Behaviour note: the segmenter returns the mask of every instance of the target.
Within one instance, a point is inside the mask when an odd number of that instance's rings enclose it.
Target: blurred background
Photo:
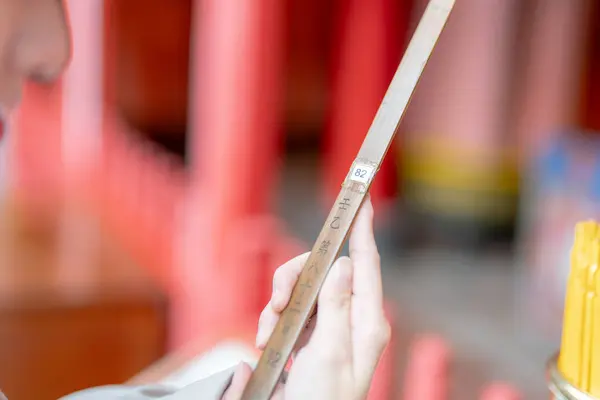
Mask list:
[[[258,314],[270,296],[272,273],[279,264],[312,246],[426,5],[426,0],[67,0],[74,42],[73,62],[60,82],[47,86],[30,85],[3,147],[2,216],[0,239],[0,387],[13,399],[51,399],[89,386],[128,381],[142,371],[151,371],[138,381],[156,379],[223,343],[237,342],[250,355]],[[426,70],[372,190],[390,320],[394,323],[394,337],[378,373],[372,399],[416,399],[406,394],[415,342],[435,334],[452,353],[450,399],[475,399],[488,382],[503,381],[518,387],[525,399],[545,399],[544,363],[559,348],[564,290],[575,223],[600,214],[600,7],[591,0],[459,0]]]

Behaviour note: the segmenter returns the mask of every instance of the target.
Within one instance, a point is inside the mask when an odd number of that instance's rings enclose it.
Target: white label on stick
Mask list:
[[[354,181],[359,182],[364,184],[368,184],[373,176],[374,168],[373,166],[359,163],[358,163],[353,166],[351,172],[350,179]]]

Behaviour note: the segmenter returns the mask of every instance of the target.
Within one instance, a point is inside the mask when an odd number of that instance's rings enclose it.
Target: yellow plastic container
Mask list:
[[[600,399],[600,306],[598,294],[600,287],[600,275],[597,270],[600,263],[600,225],[593,221],[586,221],[578,224],[576,228],[575,239],[571,253],[571,267],[567,287],[564,310],[563,329],[560,353],[551,360],[548,366],[548,377],[549,387],[555,399],[576,400],[583,400]]]

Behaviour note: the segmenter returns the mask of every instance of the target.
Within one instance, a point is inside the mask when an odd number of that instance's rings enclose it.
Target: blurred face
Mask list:
[[[70,45],[63,0],[0,0],[0,137],[4,132],[7,115],[19,104],[23,84],[28,80],[44,83],[51,82],[61,73],[67,62],[70,54]]]

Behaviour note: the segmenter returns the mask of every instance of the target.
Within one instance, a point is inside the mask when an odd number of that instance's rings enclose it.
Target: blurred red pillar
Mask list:
[[[498,162],[505,139],[503,130],[509,84],[511,59],[510,34],[514,27],[514,1],[498,0],[483,2],[476,0],[457,1],[453,12],[427,67],[413,99],[406,119],[407,143],[419,150],[424,147],[428,151],[440,149],[446,152],[419,154],[433,158],[421,161],[434,164],[461,153],[472,158],[452,160],[467,163],[472,167],[479,165],[486,168]],[[419,0],[418,17],[428,1]],[[419,159],[414,168],[419,170]],[[440,156],[440,160],[435,160],[435,156]],[[443,171],[435,171],[441,175]]]
[[[337,15],[340,20],[336,43],[337,52],[333,65],[333,90],[328,128],[326,132],[323,166],[324,170],[324,188],[328,205],[333,201],[351,164],[355,158],[396,69],[402,52],[399,32],[405,35],[408,10],[408,1],[397,2],[390,0],[352,0],[339,3]],[[384,162],[371,189],[371,193],[374,203],[390,198],[394,194],[395,188],[394,155],[392,150]]]
[[[11,187],[11,195],[15,197],[19,203],[41,207],[46,206],[49,202],[54,203],[60,196],[59,189],[63,170],[59,162],[61,149],[60,144],[62,97],[62,89],[60,81],[48,87],[40,87],[30,83],[26,84],[21,105],[15,116],[11,132],[10,163],[9,168]],[[38,195],[44,193],[43,199]]]
[[[485,387],[481,393],[480,400],[522,400],[523,398],[522,394],[515,388],[512,385],[500,382],[495,382]]]
[[[591,22],[588,32],[587,61],[587,65],[583,87],[582,124],[585,130],[590,130],[597,134],[600,133],[600,36],[600,4],[594,1],[591,7],[590,17]]]
[[[185,324],[177,334],[179,341],[188,339],[204,325],[249,318],[249,303],[255,308],[256,300],[265,289],[265,276],[268,272],[260,262],[250,261],[232,265],[224,260],[233,259],[239,250],[246,247],[237,240],[236,224],[253,215],[266,214],[273,208],[271,202],[279,160],[280,98],[283,51],[283,2],[276,0],[197,0],[195,6],[193,21],[192,58],[191,147],[191,187],[184,214],[189,216],[184,223],[187,240],[183,244],[183,261],[179,277],[182,287],[180,299]],[[246,233],[255,237],[271,236],[257,225],[253,232]],[[277,242],[284,239],[270,237]],[[271,248],[276,248],[278,243],[272,243]],[[215,313],[214,307],[219,307],[219,312]]]
[[[11,164],[15,193],[21,201],[43,207],[61,198],[65,183],[72,185],[86,185],[90,183],[90,175],[97,164],[98,159],[103,115],[102,88],[103,83],[102,66],[103,42],[103,0],[85,1],[71,0],[66,2],[73,49],[70,63],[61,79],[51,85],[44,86],[31,83],[26,84],[22,103],[16,115],[13,135]],[[70,195],[79,195],[79,191],[71,190]]]
[[[426,335],[416,338],[412,344],[409,353],[407,366],[404,379],[404,387],[401,399],[412,400],[422,399],[425,400],[446,400],[448,393],[451,363],[451,350],[447,342],[442,337]]]
[[[104,20],[104,0],[67,0],[70,18],[73,52],[69,65],[63,77],[62,88],[62,101],[61,160],[65,168],[66,181],[85,190],[86,185],[90,186],[90,176],[98,165],[101,154],[103,121],[104,121]]]
[[[450,240],[466,240],[469,236],[476,242],[482,241],[484,231],[491,227],[508,225],[514,212],[513,199],[516,184],[511,159],[507,155],[510,144],[506,134],[510,71],[512,52],[511,34],[514,30],[516,0],[463,0],[457,2],[415,93],[404,122],[405,135],[402,173],[406,183],[405,196],[407,204],[416,215],[425,214],[439,221],[460,221],[462,226],[468,226],[467,235],[448,235]],[[420,0],[415,19],[419,18],[428,1]]]
[[[281,78],[283,37],[281,32],[283,4],[276,0],[199,0],[195,8],[194,21],[192,108],[191,119],[192,185],[201,191],[202,201],[196,207],[211,210],[212,231],[218,253],[223,250],[221,246],[225,232],[231,222],[245,216],[270,210],[271,201],[279,159],[280,113],[282,83]]]
[[[580,115],[581,75],[583,68],[585,55],[587,30],[589,23],[590,0],[572,0],[568,2],[550,2],[539,0],[528,32],[528,39],[520,79],[521,84],[515,104],[514,128],[517,138],[520,160],[526,163],[556,131],[577,124]]]

